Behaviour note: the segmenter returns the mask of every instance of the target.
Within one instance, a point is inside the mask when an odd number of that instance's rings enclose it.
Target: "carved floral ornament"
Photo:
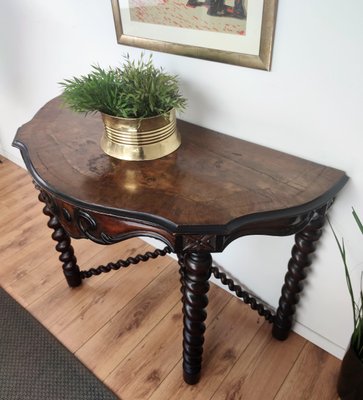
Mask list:
[[[183,240],[183,245],[184,251],[214,251],[216,246],[216,236],[207,234],[201,235],[189,235],[184,237]]]

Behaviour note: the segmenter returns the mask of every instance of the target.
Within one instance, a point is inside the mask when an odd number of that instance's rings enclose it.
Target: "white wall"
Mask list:
[[[363,117],[361,107],[363,103],[363,49],[363,3],[359,0],[344,2],[336,0],[306,1],[280,0],[277,23],[272,71],[267,72],[159,53],[155,53],[154,60],[169,72],[179,74],[184,92],[189,100],[189,108],[182,117],[187,120],[232,135],[249,140],[345,170],[351,179],[337,200],[330,215],[339,234],[344,234],[356,284],[363,264],[360,249],[361,239],[350,214],[350,208],[353,204],[363,216],[363,160],[361,156]],[[123,53],[139,54],[140,50],[116,45],[111,7],[108,1],[88,0],[53,2],[42,0],[2,0],[0,12],[0,153],[21,164],[18,152],[10,146],[17,127],[29,120],[45,102],[60,93],[57,82],[67,77],[88,72],[90,63],[98,62],[104,66],[117,64]],[[302,303],[298,310],[296,330],[335,355],[342,356],[351,332],[351,311],[342,266],[330,232],[327,228],[312,270],[306,283]],[[215,257],[217,262],[273,305],[277,304],[293,238],[277,238],[251,237],[237,240],[223,254]]]

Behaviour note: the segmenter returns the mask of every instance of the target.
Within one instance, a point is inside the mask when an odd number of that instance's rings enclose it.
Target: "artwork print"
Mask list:
[[[276,18],[277,0],[128,0],[111,0],[117,37],[120,44],[197,58],[268,70],[270,69],[273,39]]]
[[[129,0],[130,18],[132,21],[144,23],[163,25],[175,27],[207,31],[241,35],[245,35],[246,28],[247,8],[247,0],[207,0],[203,1],[193,0],[157,0],[153,1],[147,0]]]

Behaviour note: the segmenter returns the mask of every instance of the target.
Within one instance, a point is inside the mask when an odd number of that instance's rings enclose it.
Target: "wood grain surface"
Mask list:
[[[159,221],[167,221],[173,226],[225,225],[236,219],[267,213],[279,214],[281,210],[294,210],[293,214],[318,208],[334,197],[347,180],[344,172],[245,141],[228,136],[178,120],[178,128],[182,137],[182,146],[175,152],[158,160],[138,162],[124,161],[112,158],[101,151],[99,143],[103,130],[101,119],[98,115],[85,116],[74,113],[62,106],[60,98],[56,98],[44,106],[31,121],[20,128],[13,144],[20,148],[30,171],[37,182],[50,192],[74,203],[107,210],[111,213],[127,215],[147,219],[157,215]]]

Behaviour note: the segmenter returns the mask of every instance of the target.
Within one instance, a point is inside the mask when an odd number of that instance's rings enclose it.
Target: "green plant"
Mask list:
[[[158,68],[154,66],[151,55],[146,61],[143,54],[137,62],[132,61],[127,54],[121,67],[110,68],[106,70],[97,65],[92,65],[92,70],[88,75],[67,79],[60,83],[64,90],[63,95],[64,102],[74,111],[86,113],[99,111],[110,115],[127,118],[140,118],[149,117],[165,113],[172,108],[183,110],[186,104],[186,100],[179,92],[177,76],[165,73],[162,68]]]
[[[343,238],[340,242],[332,226],[329,222],[341,255],[344,266],[347,285],[351,300],[353,312],[354,327],[352,336],[351,341],[351,345],[360,360],[363,362],[363,293],[362,286],[363,276],[361,273],[361,280],[360,291],[358,297],[358,302],[356,300],[352,285],[347,263],[345,246]],[[352,213],[355,220],[359,228],[361,233],[363,234],[363,226],[355,210],[353,209]]]

